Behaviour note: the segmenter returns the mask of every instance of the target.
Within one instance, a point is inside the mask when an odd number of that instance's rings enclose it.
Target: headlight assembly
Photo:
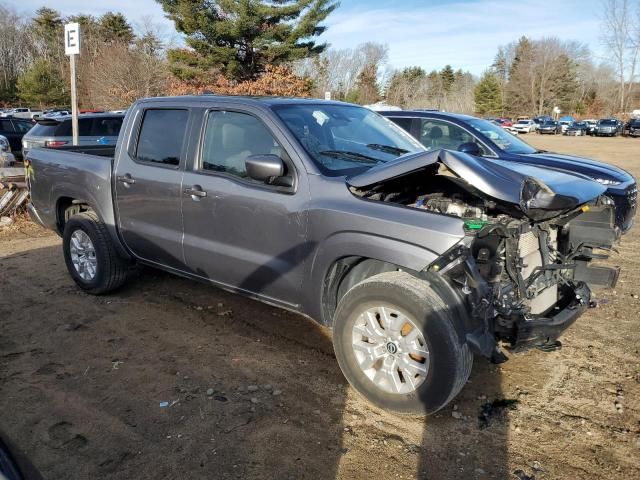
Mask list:
[[[603,185],[610,186],[615,186],[620,185],[621,182],[619,181],[607,179],[599,178],[594,178],[595,181]]]

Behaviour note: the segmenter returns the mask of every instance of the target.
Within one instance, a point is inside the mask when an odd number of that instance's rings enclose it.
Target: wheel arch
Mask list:
[[[310,288],[306,296],[309,303],[308,312],[323,324],[329,326],[333,325],[333,315],[341,294],[346,292],[345,288],[376,274],[396,270],[403,270],[416,274],[425,268],[440,255],[423,247],[392,238],[361,232],[341,232],[331,236],[321,243],[310,265]]]
[[[64,192],[60,191],[55,197],[55,226],[57,233],[61,236],[63,235],[66,222],[74,215],[88,211],[94,212],[98,218],[105,226],[116,251],[119,256],[126,260],[130,260],[133,258],[124,246],[119,237],[111,204],[109,206],[110,210],[105,212],[99,206],[100,204],[94,199],[88,198],[75,192]]]

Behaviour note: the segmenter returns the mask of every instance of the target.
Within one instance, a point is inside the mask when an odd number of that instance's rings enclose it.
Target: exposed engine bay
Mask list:
[[[515,351],[535,346],[544,349],[558,348],[557,336],[592,305],[590,291],[592,287],[614,287],[620,269],[608,267],[591,267],[590,261],[605,259],[621,235],[615,226],[613,202],[607,197],[601,196],[581,205],[561,211],[545,212],[528,215],[522,205],[499,200],[483,193],[442,164],[434,164],[425,169],[365,188],[351,188],[353,193],[366,199],[394,203],[436,214],[458,217],[463,221],[465,238],[428,267],[430,272],[445,276],[460,291],[470,313],[481,327],[467,336],[467,340],[478,352],[490,357],[503,356],[497,347],[499,341]]]

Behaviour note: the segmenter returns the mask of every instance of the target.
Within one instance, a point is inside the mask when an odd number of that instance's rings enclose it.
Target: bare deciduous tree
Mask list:
[[[604,0],[603,9],[602,39],[615,68],[618,85],[618,100],[619,112],[623,114],[627,111],[629,101],[637,74],[636,73],[638,58],[640,51],[640,1],[626,0]]]
[[[139,98],[161,95],[164,91],[167,84],[168,70],[164,60],[158,54],[158,41],[148,36],[144,36],[132,46],[121,43],[116,43],[101,48],[99,54],[88,69],[88,83],[91,87],[88,91],[88,103],[102,108],[113,109],[127,108],[132,102]]]
[[[351,49],[329,49],[322,53],[319,57],[306,59],[295,63],[292,68],[297,75],[314,79],[314,96],[323,96],[326,91],[332,92],[334,98],[343,99],[354,90],[359,77],[366,67],[374,65],[380,77],[380,70],[387,63],[388,47],[382,44],[372,42],[368,42]]]
[[[25,71],[31,64],[34,58],[32,44],[29,37],[29,32],[25,21],[11,8],[0,5],[0,103],[6,103],[14,100],[16,82],[19,75]]]

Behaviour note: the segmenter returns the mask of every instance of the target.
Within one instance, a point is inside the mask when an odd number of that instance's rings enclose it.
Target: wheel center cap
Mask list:
[[[386,348],[389,354],[396,354],[398,350],[398,349],[397,345],[393,342],[389,342],[386,344]]]

